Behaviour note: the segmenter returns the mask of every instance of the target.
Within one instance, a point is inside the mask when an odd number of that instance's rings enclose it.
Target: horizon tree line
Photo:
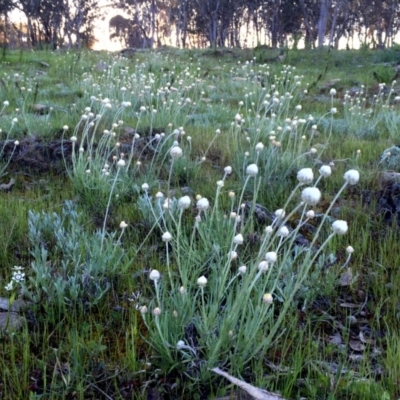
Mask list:
[[[392,45],[400,29],[400,2],[396,0],[109,0],[108,6],[117,15],[106,22],[103,1],[99,0],[0,0],[0,41],[4,46],[15,47],[48,48],[73,47],[91,47],[95,41],[94,34],[95,22],[102,18],[108,25],[111,39],[120,41],[125,47],[145,48],[166,45],[181,47],[253,47],[257,45],[266,45],[273,48],[286,47],[297,47],[302,38],[306,48],[328,46],[338,48],[340,39],[345,39],[349,48],[356,37],[363,45],[382,48]],[[10,16],[16,10],[23,14],[27,23],[17,25]]]

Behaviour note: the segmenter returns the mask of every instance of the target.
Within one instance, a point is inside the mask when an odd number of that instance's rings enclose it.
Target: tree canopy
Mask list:
[[[396,0],[109,0],[109,6],[115,9],[118,14],[109,20],[110,38],[118,40],[128,47],[152,47],[165,44],[180,47],[233,47],[254,46],[260,44],[274,47],[297,46],[301,38],[307,48],[325,46],[339,47],[339,40],[344,39],[350,47],[355,37],[363,44],[375,47],[385,47],[392,44],[400,26],[400,2]],[[20,43],[35,47],[90,46],[94,39],[93,34],[95,21],[104,17],[102,0],[0,0],[0,40],[4,43],[14,44],[8,31],[19,30]],[[23,28],[15,25],[10,18],[10,13],[14,10],[19,10],[26,18],[26,24]]]

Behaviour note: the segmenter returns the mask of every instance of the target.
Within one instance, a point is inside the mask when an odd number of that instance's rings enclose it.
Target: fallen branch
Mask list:
[[[12,187],[15,184],[15,180],[14,179],[10,179],[10,180],[8,184],[0,184],[0,191],[6,191],[6,192],[10,191]]]
[[[210,369],[219,375],[224,377],[237,386],[241,389],[245,391],[255,399],[258,400],[286,400],[277,394],[260,389],[253,386],[247,383],[232,376],[218,368]]]

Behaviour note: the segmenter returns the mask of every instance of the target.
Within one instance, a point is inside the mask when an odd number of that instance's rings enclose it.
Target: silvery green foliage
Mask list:
[[[33,260],[31,264],[32,273],[24,286],[25,294],[34,301],[40,301],[44,297],[50,302],[60,304],[74,304],[82,302],[86,305],[94,305],[101,299],[111,285],[110,279],[120,272],[124,254],[118,242],[115,232],[108,234],[103,243],[103,248],[101,252],[101,231],[96,231],[95,233],[86,231],[82,219],[82,214],[77,212],[75,204],[71,201],[66,201],[61,214],[29,211],[29,238]]]
[[[392,147],[385,149],[382,154],[379,161],[379,165],[385,169],[395,171],[400,171],[400,147],[396,146],[392,146]]]

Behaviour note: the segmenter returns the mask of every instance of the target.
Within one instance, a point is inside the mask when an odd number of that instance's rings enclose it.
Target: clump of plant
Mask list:
[[[12,130],[13,130],[14,126],[18,121],[18,118],[13,118],[11,122],[11,127],[7,132],[5,137],[0,146],[0,178],[6,174],[6,170],[16,150],[17,146],[19,146],[19,141],[17,140],[14,141],[10,139]],[[9,101],[3,101],[3,106],[0,112],[0,117],[2,117],[4,111],[9,105]],[[11,154],[6,154],[7,147],[12,146]],[[2,133],[2,129],[0,129],[0,138]]]
[[[29,229],[28,234],[32,259],[29,268],[14,267],[13,277],[5,289],[12,290],[15,282],[22,286],[22,295],[34,303],[44,302],[57,308],[74,305],[89,307],[97,304],[112,286],[114,280],[124,272],[125,253],[121,246],[121,239],[127,224],[121,223],[121,233],[113,232],[104,234],[100,231],[91,232],[86,229],[83,214],[77,211],[76,206],[73,201],[66,201],[61,213],[41,213],[29,212],[28,223]]]
[[[223,178],[217,182],[217,188],[213,204],[206,198],[197,196],[194,208],[190,196],[184,196],[179,199],[163,199],[160,193],[153,199],[147,195],[143,197],[141,207],[146,217],[153,216],[161,231],[166,253],[164,270],[151,270],[149,278],[153,286],[153,297],[146,303],[137,304],[148,331],[146,339],[153,350],[152,361],[158,369],[158,374],[175,374],[188,379],[195,387],[201,387],[214,379],[209,369],[219,367],[235,376],[241,376],[255,357],[261,358],[284,331],[283,322],[288,312],[298,300],[299,293],[305,285],[310,287],[310,275],[317,276],[325,261],[324,255],[327,245],[334,236],[347,234],[348,226],[346,221],[335,220],[329,229],[326,224],[330,210],[345,188],[358,182],[360,174],[355,170],[348,170],[344,176],[345,182],[323,214],[308,247],[297,245],[295,239],[301,227],[314,217],[321,195],[317,183],[331,175],[331,168],[325,164],[319,171],[320,176],[313,185],[314,175],[311,168],[302,168],[297,175],[298,183],[288,197],[285,205],[275,212],[275,219],[261,232],[255,232],[254,215],[244,213],[244,195],[248,185],[255,185],[251,203],[254,210],[261,179],[258,166],[254,163],[246,166],[246,178],[238,196],[233,192],[229,192],[230,207],[221,205],[227,176],[232,173],[232,167],[226,167]],[[292,230],[287,224],[294,215],[299,215],[298,224]],[[251,243],[250,238],[256,233],[261,239],[256,243]]]

